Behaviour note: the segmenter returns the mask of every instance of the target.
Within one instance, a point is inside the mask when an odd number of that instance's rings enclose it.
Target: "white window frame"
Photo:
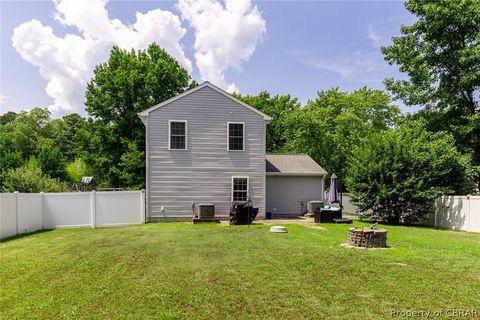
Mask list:
[[[168,123],[168,149],[174,151],[183,151],[188,150],[188,121],[186,120],[169,120]],[[185,123],[185,148],[183,149],[172,149],[171,146],[171,123],[173,122],[178,122]]]
[[[245,122],[227,122],[227,151],[237,152],[241,152],[245,151],[245,142],[246,138],[245,133]],[[243,137],[242,146],[242,150],[230,150],[229,145],[229,137],[230,139],[229,130],[230,132],[229,128],[230,124],[242,124],[243,132],[242,131]]]
[[[247,194],[247,199],[244,201],[248,201],[249,193],[249,183],[250,181],[249,176],[232,176],[231,185],[231,199],[232,203],[234,200],[234,180],[237,179],[247,179],[247,188],[246,192]]]

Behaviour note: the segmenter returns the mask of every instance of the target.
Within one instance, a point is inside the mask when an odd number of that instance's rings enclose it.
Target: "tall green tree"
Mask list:
[[[254,107],[260,111],[272,117],[272,121],[266,126],[266,148],[267,152],[279,152],[284,151],[288,140],[286,126],[290,124],[287,120],[287,117],[292,113],[299,112],[301,105],[297,98],[293,98],[289,95],[276,95],[272,97],[269,92],[263,91],[256,95],[257,96],[249,95],[242,96],[237,94],[236,97],[248,104]]]
[[[22,155],[22,153],[15,148],[14,137],[13,133],[9,132],[0,132],[0,172],[6,170],[10,168],[14,168],[18,167],[22,165],[24,161]]]
[[[17,113],[10,111],[9,111],[0,116],[0,125],[5,125],[13,122],[17,116]]]
[[[39,167],[43,173],[48,175],[53,178],[57,178],[63,180],[67,179],[67,174],[65,158],[60,148],[56,145],[54,139],[42,138],[38,144],[38,153],[36,159],[38,163]]]
[[[123,164],[132,154],[132,150],[140,151],[134,153],[144,161],[145,137],[145,128],[137,115],[141,111],[181,93],[196,85],[186,70],[164,50],[155,44],[151,44],[146,50],[128,51],[114,47],[111,52],[108,61],[97,66],[94,71],[94,77],[88,84],[86,94],[86,109],[91,119],[79,133],[81,142],[80,151],[89,165],[93,167],[97,175],[97,180],[103,181],[111,186],[127,186],[132,179],[121,174]],[[130,173],[145,180],[145,165],[135,167]],[[133,150],[131,144],[136,145]]]
[[[65,159],[65,160],[72,161],[75,159],[75,154],[79,144],[78,139],[77,132],[82,129],[86,122],[86,119],[76,113],[72,113],[65,116],[60,119],[54,119],[50,121],[47,125],[45,129],[48,133],[47,136],[53,140],[56,146],[60,151]]]
[[[404,101],[406,105],[420,105],[424,110],[415,117],[427,119],[428,130],[446,131],[454,135],[457,145],[462,152],[472,153],[474,162],[480,165],[480,118],[479,114],[480,100],[480,2],[471,0],[406,0],[406,9],[419,18],[413,25],[401,27],[401,35],[393,38],[393,45],[381,48],[387,62],[399,66],[400,71],[408,75],[406,80],[385,79],[385,85],[396,97]]]
[[[35,108],[29,111],[21,111],[10,124],[5,125],[4,132],[10,132],[12,136],[15,146],[15,150],[21,152],[24,159],[28,159],[31,155],[35,155],[37,152],[37,143],[40,138],[49,136],[49,130],[46,129],[51,119],[50,117],[50,113],[47,109]]]
[[[400,222],[413,222],[424,217],[432,210],[433,200],[442,195],[466,192],[472,188],[469,182],[472,172],[468,156],[461,155],[454,146],[454,141],[452,136],[444,132],[433,133],[425,129],[425,124],[421,121],[408,121],[394,129],[382,132],[377,132],[362,140],[355,146],[349,155],[346,181],[349,191],[353,193],[353,200],[358,206],[361,211],[372,210],[374,218],[396,224]]]
[[[327,172],[336,174],[339,178],[339,186],[344,191],[344,182],[349,155],[362,138],[374,132],[384,131],[393,125],[400,112],[398,108],[392,104],[389,96],[385,91],[365,88],[352,92],[343,92],[337,88],[319,92],[316,99],[308,102],[306,106],[298,112],[292,114],[286,119],[292,124],[286,126],[288,132],[285,134],[292,137],[287,144],[287,149],[294,152],[301,152],[309,154],[312,158],[322,165]]]

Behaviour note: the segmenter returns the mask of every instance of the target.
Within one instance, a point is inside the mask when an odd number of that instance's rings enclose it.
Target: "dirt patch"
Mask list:
[[[325,229],[327,228],[316,225],[304,225],[307,227],[312,229],[321,230],[327,230]]]
[[[349,245],[348,243],[344,243],[340,245],[340,246],[348,248],[358,249],[363,250],[386,250],[393,249],[393,247],[381,248],[374,248],[360,247]]]
[[[407,265],[409,264],[397,262],[395,263],[391,263],[391,265],[395,265],[403,267],[409,266]]]
[[[308,224],[313,224],[313,218],[309,218],[301,216],[300,217],[292,218],[278,219],[276,218],[267,220],[267,219],[263,220],[259,220],[255,221],[255,222],[263,224],[270,225],[295,224],[299,224],[303,225]]]
[[[480,274],[475,275],[471,276],[472,279],[478,281],[480,281]]]

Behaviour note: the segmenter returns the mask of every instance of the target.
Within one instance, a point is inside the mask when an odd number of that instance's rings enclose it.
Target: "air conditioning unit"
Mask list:
[[[311,201],[307,202],[307,208],[309,213],[313,213],[317,210],[321,210],[319,209],[323,208],[323,201]]]
[[[198,217],[201,219],[213,219],[215,216],[215,205],[213,204],[199,204],[198,207]]]

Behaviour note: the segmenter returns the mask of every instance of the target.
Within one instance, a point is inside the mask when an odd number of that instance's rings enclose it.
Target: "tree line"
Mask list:
[[[480,36],[480,3],[471,1],[428,1],[412,0],[406,2],[406,8],[419,19],[410,26],[401,26],[401,36],[392,38],[393,44],[381,49],[387,62],[397,66],[406,75],[405,79],[384,79],[387,91],[365,87],[349,92],[334,88],[319,91],[315,97],[302,106],[298,99],[289,95],[273,95],[266,91],[253,95],[234,94],[239,99],[274,118],[267,127],[266,149],[272,153],[307,153],[330,173],[337,173],[341,190],[351,192],[361,210],[371,210],[374,216],[393,223],[415,221],[431,209],[432,200],[442,194],[464,194],[477,192],[480,180],[480,118],[479,114],[480,66],[479,42]],[[86,91],[86,118],[73,113],[55,120],[46,109],[38,108],[18,113],[8,112],[0,117],[0,188],[4,191],[56,191],[67,190],[84,175],[93,175],[101,187],[145,188],[145,129],[136,113],[198,85],[183,67],[157,44],[152,44],[145,50],[122,50],[114,46],[107,61],[98,65]],[[397,101],[421,110],[412,114],[401,114]]]

